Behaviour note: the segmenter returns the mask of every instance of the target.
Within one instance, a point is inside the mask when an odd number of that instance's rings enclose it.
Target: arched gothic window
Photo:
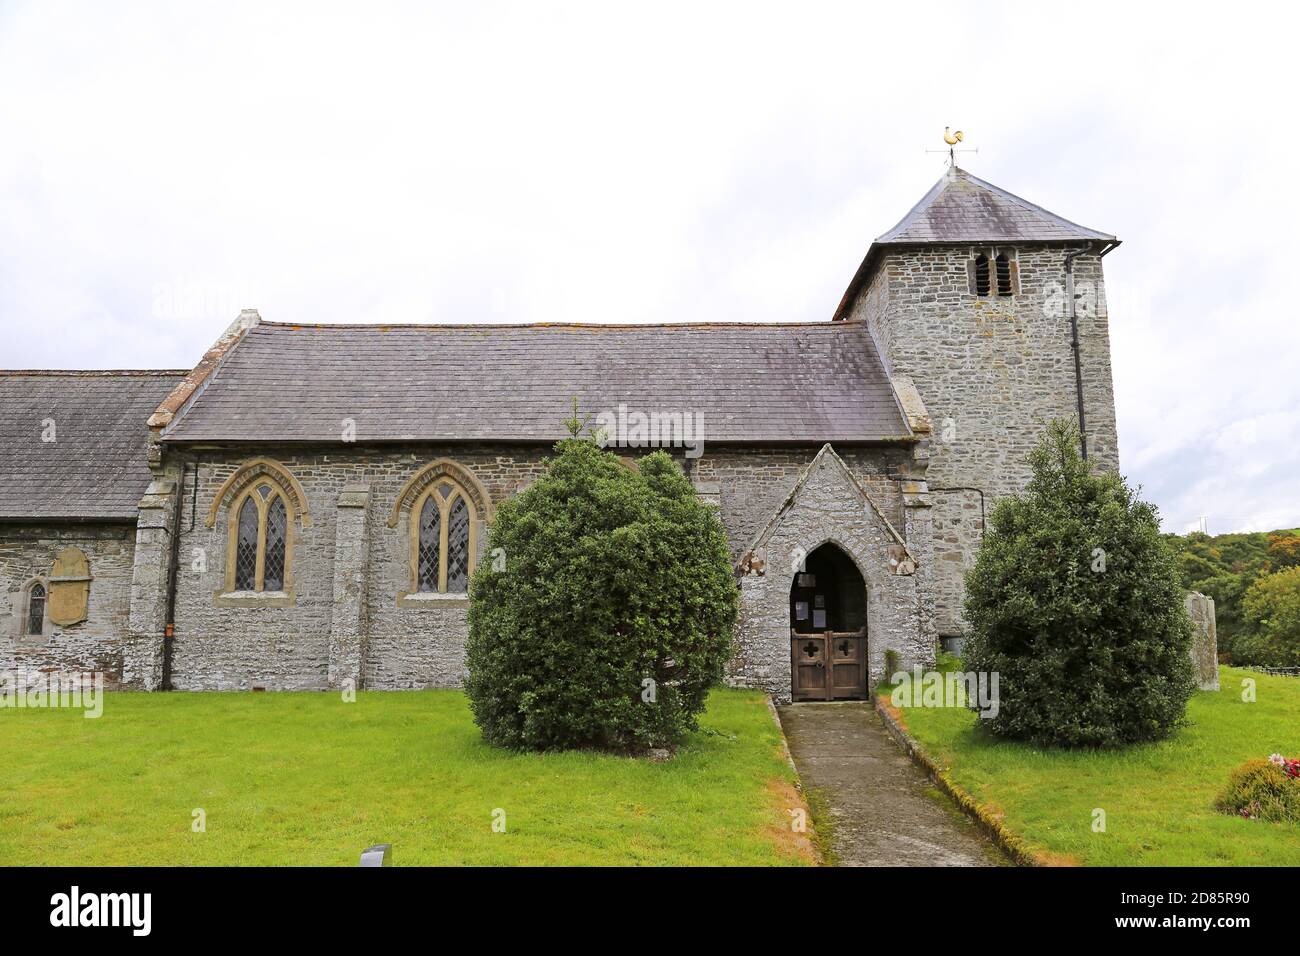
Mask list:
[[[230,533],[227,566],[227,590],[242,592],[281,592],[289,590],[291,547],[290,500],[279,483],[268,476],[262,476],[252,483],[232,504],[230,511]]]
[[[440,478],[417,499],[411,510],[411,533],[413,592],[434,593],[465,593],[468,587],[472,556],[476,547],[476,512],[470,497],[458,483],[445,476]]]
[[[28,590],[27,612],[24,624],[24,634],[31,636],[38,636],[43,635],[47,601],[47,592],[45,586],[38,581],[32,583]]]

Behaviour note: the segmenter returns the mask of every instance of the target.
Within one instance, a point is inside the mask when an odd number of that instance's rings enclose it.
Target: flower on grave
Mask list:
[[[1279,753],[1274,753],[1268,757],[1269,763],[1282,769],[1288,778],[1293,779],[1300,779],[1300,758],[1292,759],[1287,758]]]

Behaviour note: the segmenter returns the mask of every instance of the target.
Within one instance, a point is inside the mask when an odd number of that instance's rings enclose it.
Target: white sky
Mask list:
[[[0,0],[0,367],[190,367],[244,305],[277,322],[827,320],[871,239],[895,223],[943,172],[939,133],[950,124],[981,150],[961,162],[974,173],[1082,224],[1117,234],[1125,244],[1106,259],[1123,472],[1160,506],[1169,530],[1185,530],[1206,514],[1211,533],[1300,525],[1300,341],[1293,295],[1300,243],[1292,169],[1300,153],[1293,68],[1297,6],[1109,4],[558,4],[16,3]]]

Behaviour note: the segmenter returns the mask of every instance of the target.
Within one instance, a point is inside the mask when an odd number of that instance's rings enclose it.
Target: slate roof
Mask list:
[[[631,411],[692,412],[702,417],[704,442],[847,442],[895,439],[910,435],[869,334],[859,324],[477,325],[392,326],[256,324],[246,330],[162,433],[164,441],[340,442],[344,419],[355,420],[357,442],[475,440],[552,442],[564,436],[563,420],[571,414],[571,396],[577,395],[583,415],[617,410],[621,402]]]
[[[184,371],[0,371],[0,520],[36,518],[81,519],[127,519],[136,517],[137,505],[152,477],[146,463],[147,428],[145,423],[152,411],[184,375]],[[45,419],[54,421],[54,442],[42,441]]]
[[[1081,226],[980,179],[957,167],[952,167],[898,224],[874,241],[883,244],[952,242],[995,242],[1116,241],[1114,236]]]
[[[867,284],[884,254],[892,248],[941,243],[1072,243],[1119,244],[1115,236],[1076,224],[954,166],[946,173],[897,225],[880,236],[872,243],[832,317],[834,321],[842,320],[850,313],[858,293]]]

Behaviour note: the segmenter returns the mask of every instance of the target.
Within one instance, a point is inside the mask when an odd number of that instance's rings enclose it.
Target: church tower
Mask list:
[[[836,321],[861,322],[871,334],[892,379],[909,378],[926,407],[933,429],[927,478],[934,542],[935,625],[941,638],[957,638],[962,632],[963,576],[978,548],[987,516],[999,497],[1022,489],[1031,475],[1026,460],[1052,418],[1064,418],[1081,424],[1085,453],[1093,468],[1118,469],[1116,425],[1102,259],[1120,243],[1114,236],[1078,225],[953,166],[900,222],[873,242],[834,315]]]

